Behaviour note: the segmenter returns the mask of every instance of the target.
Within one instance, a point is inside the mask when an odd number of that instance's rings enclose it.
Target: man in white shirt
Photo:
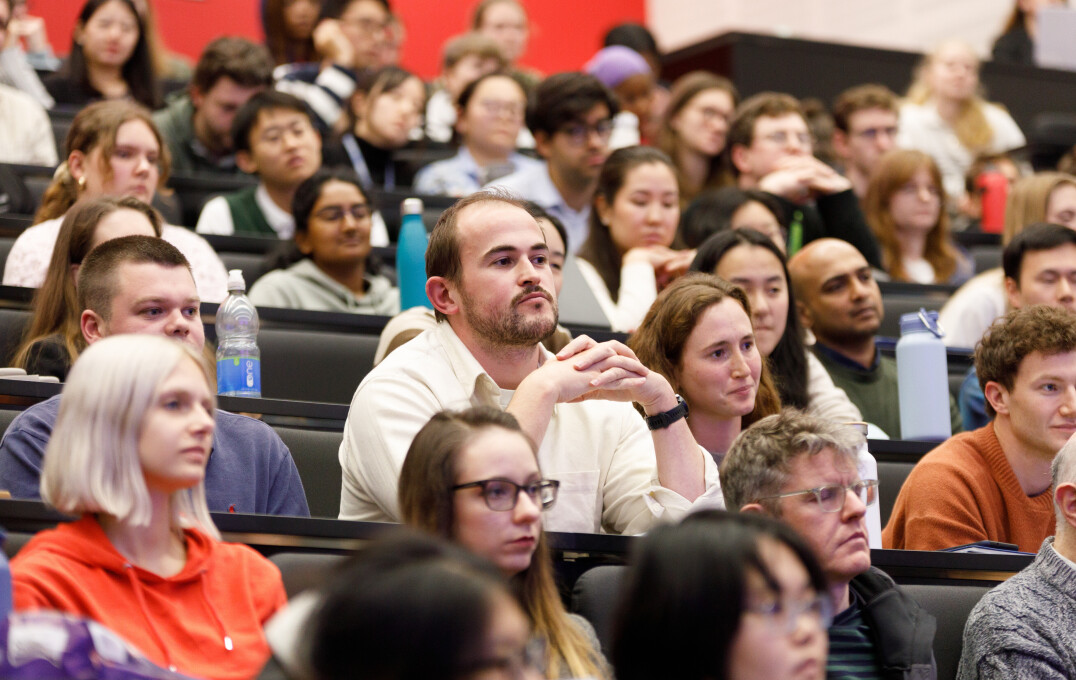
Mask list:
[[[437,411],[479,405],[500,406],[517,418],[526,433],[539,445],[539,461],[546,477],[561,481],[560,498],[545,520],[546,528],[558,531],[639,533],[646,530],[660,518],[678,519],[694,504],[720,504],[715,465],[694,441],[684,419],[687,409],[662,375],[647,370],[627,347],[617,342],[598,343],[580,336],[555,355],[545,352],[538,342],[556,328],[557,308],[545,236],[537,222],[516,200],[480,191],[458,202],[442,215],[433,231],[427,253],[427,291],[440,323],[396,350],[364,378],[353,399],[340,452],[343,474],[341,519],[398,521],[397,484],[402,462],[415,434]],[[649,414],[646,422],[627,402],[635,401]]]

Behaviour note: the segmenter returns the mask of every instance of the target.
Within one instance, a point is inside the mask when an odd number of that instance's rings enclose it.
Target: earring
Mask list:
[[[77,181],[77,184],[80,191],[85,189],[86,181],[86,179],[84,175],[80,177],[79,177]]]

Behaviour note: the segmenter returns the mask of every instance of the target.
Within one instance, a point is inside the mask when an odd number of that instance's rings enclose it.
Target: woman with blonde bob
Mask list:
[[[194,676],[225,679],[253,677],[270,655],[261,625],[287,602],[279,571],[268,560],[246,546],[222,543],[205,504],[204,474],[212,444],[216,403],[207,367],[195,351],[184,344],[155,336],[132,334],[106,338],[89,346],[72,369],[62,397],[58,417],[45,454],[41,483],[42,498],[59,512],[81,518],[37,534],[11,563],[15,610],[51,609],[90,618],[119,633],[155,663]]]
[[[924,152],[909,150],[893,150],[881,158],[872,175],[864,200],[864,212],[881,248],[885,267],[892,280],[928,284],[939,283],[957,285],[969,279],[973,272],[973,263],[956,248],[949,237],[949,220],[945,205],[945,193],[939,168],[932,158]]]
[[[712,274],[692,272],[674,282],[661,293],[628,343],[643,364],[667,378],[676,393],[681,394],[692,410],[688,423],[697,442],[711,453],[718,465],[740,431],[760,419],[781,411],[781,402],[767,365],[756,346],[748,298],[742,289]]]
[[[1011,187],[1006,205],[1005,222],[1002,237],[1002,246],[1006,246],[1029,225],[1040,222],[1056,224],[1076,230],[1076,176],[1057,172],[1042,172],[1020,179]],[[957,347],[973,347],[993,322],[1009,310],[1002,268],[996,267],[980,273],[959,288],[941,310],[939,322],[946,330],[945,341],[947,345]]]
[[[87,345],[81,330],[81,309],[77,300],[76,277],[83,260],[92,249],[104,241],[126,235],[142,235],[160,237],[162,221],[156,210],[134,197],[101,197],[80,202],[68,211],[61,225],[44,284],[35,293],[33,304],[33,317],[13,361],[14,366],[23,368],[30,374],[51,375],[63,382],[71,365]]]
[[[542,478],[537,461],[537,449],[512,415],[491,407],[475,407],[463,411],[438,413],[416,434],[403,464],[399,484],[399,506],[404,523],[451,540],[492,561],[513,584],[531,621],[535,637],[545,642],[544,674],[548,678],[588,677],[609,678],[594,630],[583,618],[566,613],[554,580],[552,563],[541,522],[541,513],[555,504],[559,482]]]

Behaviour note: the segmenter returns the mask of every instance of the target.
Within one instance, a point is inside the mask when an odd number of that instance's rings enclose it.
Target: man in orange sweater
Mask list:
[[[1036,552],[1045,538],[1054,532],[1055,520],[1051,496],[1051,464],[1058,451],[1076,431],[1076,315],[1063,309],[1037,305],[1013,311],[992,325],[976,350],[975,364],[992,420],[986,427],[952,437],[925,456],[912,471],[901,490],[883,537],[884,548],[934,550],[985,540],[1015,543],[1021,551]]]

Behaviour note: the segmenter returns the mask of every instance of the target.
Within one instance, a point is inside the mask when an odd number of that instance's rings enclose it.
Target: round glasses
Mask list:
[[[524,485],[519,485],[511,481],[500,479],[489,479],[462,484],[451,487],[452,492],[464,489],[477,487],[481,489],[481,494],[488,508],[494,511],[510,511],[516,507],[520,492],[525,492],[534,504],[545,510],[551,508],[556,501],[560,482],[555,480],[541,480]]]

